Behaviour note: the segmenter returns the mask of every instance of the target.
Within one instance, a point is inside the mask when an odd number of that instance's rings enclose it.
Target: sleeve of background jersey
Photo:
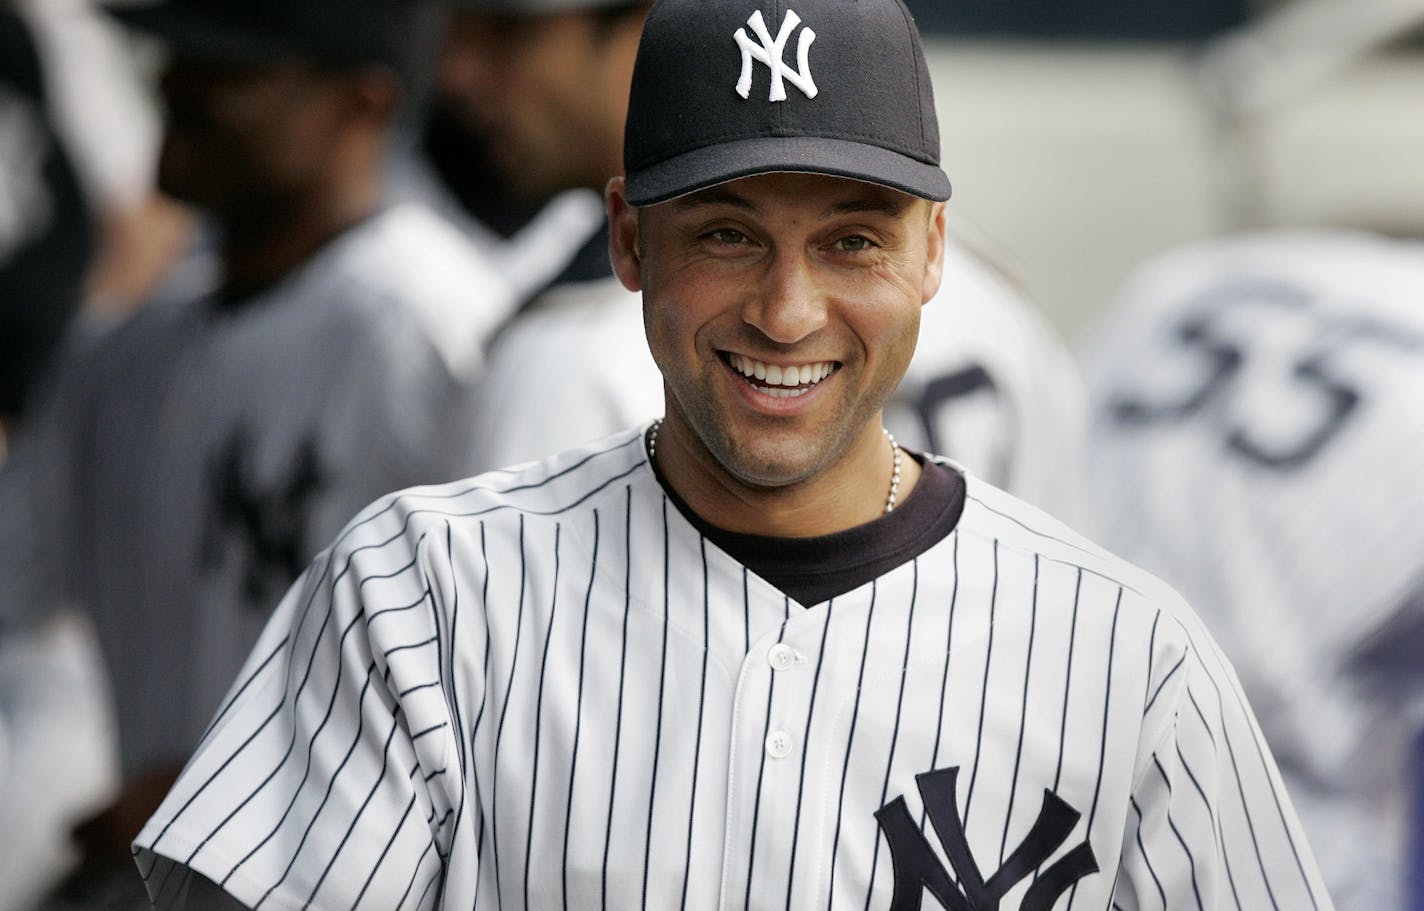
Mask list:
[[[425,484],[438,484],[476,474],[471,442],[476,368],[470,364],[457,364],[441,353],[404,307],[393,304],[361,329],[342,380],[335,388],[321,421],[319,464],[326,477],[304,538],[308,545],[307,558],[325,544],[364,506],[392,491]]]
[[[72,489],[69,479],[74,457],[70,434],[78,420],[67,389],[64,395],[56,394],[44,397],[14,438],[7,458],[0,454],[0,637],[13,625],[34,625],[53,615],[68,594],[65,560],[69,552],[70,493]]]
[[[397,498],[373,506],[356,519],[334,547],[318,558],[284,599],[178,782],[135,841],[135,860],[157,907],[180,907],[191,869],[250,907],[428,909],[440,894],[445,862],[457,838],[468,837],[480,809],[465,802],[459,704],[480,697],[452,681],[453,616],[442,605],[476,600],[453,590],[444,532],[408,538]],[[475,622],[476,608],[467,605],[460,623]]]
[[[1087,519],[1085,454],[1088,412],[1086,389],[1077,362],[1053,328],[1032,309],[1026,317],[1023,346],[1029,369],[1025,399],[1014,404],[1021,412],[1018,427],[1022,435],[1017,452],[1016,493],[1075,528],[1081,528]]]
[[[542,314],[536,314],[526,322],[517,321],[496,341],[476,397],[474,446],[480,472],[544,457],[623,428],[615,405],[604,392],[596,371],[590,373],[578,352],[562,351],[564,338],[558,326],[549,326],[545,335]]]
[[[1142,755],[1126,821],[1121,870],[1114,907],[1152,911],[1163,909],[1334,909],[1272,758],[1233,672],[1201,627],[1197,625],[1178,649],[1179,659],[1149,687],[1146,729],[1163,731]],[[1153,713],[1160,713],[1162,724],[1154,723]]]
[[[631,304],[621,300],[604,308],[602,317],[591,316],[588,307],[572,317],[555,309],[521,316],[499,337],[491,351],[486,373],[478,391],[474,445],[480,472],[538,459],[618,432],[662,414],[662,380],[643,340],[640,311],[635,298]]]

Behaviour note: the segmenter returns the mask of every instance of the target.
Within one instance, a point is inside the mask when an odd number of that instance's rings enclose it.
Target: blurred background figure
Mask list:
[[[1088,459],[1101,543],[1162,576],[1193,601],[1236,665],[1341,909],[1413,909],[1420,819],[1410,811],[1419,773],[1414,753],[1424,718],[1424,484],[1416,467],[1424,457],[1424,240],[1424,184],[1418,119],[1408,114],[1424,75],[1416,49],[1388,53],[1424,23],[1424,3],[1303,1],[1283,5],[1209,42],[1192,61],[1192,122],[1213,125],[1201,181],[1204,237],[1234,235],[1222,240],[1159,237],[1106,306],[1083,321],[1098,326],[1083,347],[1093,413]],[[1159,223],[1175,232],[1183,209],[1169,208]],[[1169,157],[1163,175],[1193,173]],[[1156,200],[1173,207],[1175,186]]]
[[[129,44],[118,27],[93,0],[11,0],[33,28],[36,43],[49,78],[51,107],[58,133],[73,157],[76,172],[97,224],[97,249],[85,276],[84,310],[105,320],[123,316],[146,299],[192,242],[194,220],[188,209],[154,190],[154,170],[160,137],[159,113]]]
[[[1136,273],[1086,357],[1095,417],[1089,461],[1103,544],[1162,576],[1192,600],[1238,668],[1340,908],[1403,909],[1415,742],[1424,727],[1424,476],[1424,243],[1357,234],[1282,232],[1207,243],[1167,255]]]
[[[0,464],[7,434],[17,431],[58,349],[64,330],[81,304],[87,272],[96,246],[96,217],[57,124],[50,67],[45,64],[33,25],[7,2],[0,2]],[[92,630],[78,617],[57,610],[54,616],[0,639],[0,908],[26,908],[75,861],[69,831],[78,819],[97,808],[112,790],[116,774],[106,687],[99,672]],[[12,585],[8,571],[24,571],[8,566],[0,575],[0,589]]]
[[[949,253],[943,291],[925,310],[920,344],[909,374],[886,418],[903,444],[949,454],[985,477],[1071,521],[1080,515],[1080,458],[1084,411],[1077,371],[1068,350],[1040,315],[962,240]],[[644,7],[587,0],[464,0],[463,35],[473,62],[463,95],[469,115],[489,139],[492,168],[525,192],[550,193],[573,185],[599,190],[622,169],[622,125]],[[479,456],[483,466],[496,467],[536,458],[659,416],[662,405],[662,382],[645,344],[639,299],[611,277],[605,230],[601,230],[585,247],[586,271],[542,296],[503,332],[493,348],[477,411]]]
[[[60,142],[53,114],[48,83],[30,27],[8,0],[0,6],[0,157],[0,437],[18,421],[35,384],[57,346],[69,319],[81,304],[85,274],[95,246],[93,217],[68,151]]]
[[[1411,911],[1424,911],[1424,733],[1415,739],[1412,768],[1410,775],[1413,786],[1411,805],[1413,825],[1409,848],[1407,873],[1408,879],[1408,898],[1406,907]]]
[[[622,163],[606,160],[610,149],[621,150],[621,126],[633,56],[648,3],[619,0],[453,0],[428,112],[393,163],[395,193],[425,202],[461,228],[524,303],[552,286],[609,276],[606,232],[603,226],[602,186]]]
[[[113,688],[123,786],[110,808],[80,828],[86,864],[65,889],[63,899],[78,907],[142,899],[127,845],[198,740],[280,594],[357,510],[387,490],[470,474],[470,393],[487,337],[507,315],[513,301],[457,230],[414,205],[384,206],[381,173],[396,114],[438,37],[439,10],[425,0],[276,0],[236,5],[218,0],[174,0],[115,12],[168,49],[161,85],[166,117],[157,175],[159,190],[203,210],[211,225],[215,266],[210,286],[166,287],[121,326],[68,352],[12,439],[0,483],[0,642],[14,643],[47,627],[58,608],[74,606],[93,616]],[[17,750],[15,727],[6,721],[9,755]]]

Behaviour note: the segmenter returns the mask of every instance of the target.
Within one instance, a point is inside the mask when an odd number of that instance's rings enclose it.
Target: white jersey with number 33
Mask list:
[[[1410,735],[1410,705],[1424,688],[1424,472],[1424,246],[1357,234],[1279,234],[1233,239],[1174,252],[1138,272],[1085,361],[1095,413],[1090,450],[1093,502],[1104,510],[1099,531],[1106,545],[1172,583],[1198,609],[1238,669],[1283,769],[1334,894],[1345,908],[1399,909],[1407,791],[1403,779]]]

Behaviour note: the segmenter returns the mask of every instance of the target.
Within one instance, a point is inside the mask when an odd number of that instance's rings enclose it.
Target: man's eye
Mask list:
[[[871,240],[861,235],[852,235],[840,239],[836,241],[835,246],[840,252],[854,253],[863,252],[872,248],[874,244]]]
[[[743,233],[735,229],[727,228],[722,228],[710,232],[707,236],[712,240],[722,244],[735,245],[746,242],[747,238]]]

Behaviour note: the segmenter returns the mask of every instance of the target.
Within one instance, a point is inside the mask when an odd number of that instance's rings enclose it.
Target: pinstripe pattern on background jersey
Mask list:
[[[1307,855],[1297,864],[1289,811],[1275,802],[1273,769],[1249,744],[1259,742],[1230,675],[1188,611],[1165,590],[1025,506],[973,480],[960,527],[917,558],[822,605],[799,605],[702,538],[668,502],[632,434],[595,448],[463,484],[409,491],[372,506],[283,603],[224,714],[163,809],[139,838],[141,868],[154,883],[161,857],[174,857],[211,877],[232,856],[248,858],[226,881],[238,898],[274,906],[471,907],[888,908],[897,864],[875,818],[885,804],[902,796],[940,866],[962,883],[926,818],[915,775],[957,767],[965,842],[986,878],[1028,834],[1042,809],[1032,795],[1051,790],[1080,815],[1070,836],[1038,865],[1042,870],[1086,842],[1102,871],[1080,880],[1054,907],[1108,907],[1116,889],[1153,908],[1155,878],[1184,894],[1223,895],[1219,864],[1251,827],[1262,858],[1252,883],[1238,883],[1245,908],[1272,891],[1307,905],[1314,875]],[[1038,877],[1033,871],[1003,897],[1014,908]]]
[[[1404,905],[1403,833],[1406,829],[1403,766],[1418,720],[1399,710],[1399,695],[1417,690],[1418,661],[1394,662],[1391,655],[1420,651],[1420,601],[1415,597],[1424,529],[1417,515],[1421,479],[1413,458],[1424,443],[1418,403],[1424,394],[1424,247],[1417,242],[1350,231],[1249,234],[1185,246],[1148,262],[1123,284],[1118,303],[1083,358],[1092,395],[1090,480],[1103,542],[1178,587],[1198,607],[1256,702],[1272,709],[1262,720],[1336,900],[1346,907],[1393,908]],[[1243,889],[1255,863],[1250,845],[1229,867]],[[1235,742],[1239,754],[1255,748]]]

